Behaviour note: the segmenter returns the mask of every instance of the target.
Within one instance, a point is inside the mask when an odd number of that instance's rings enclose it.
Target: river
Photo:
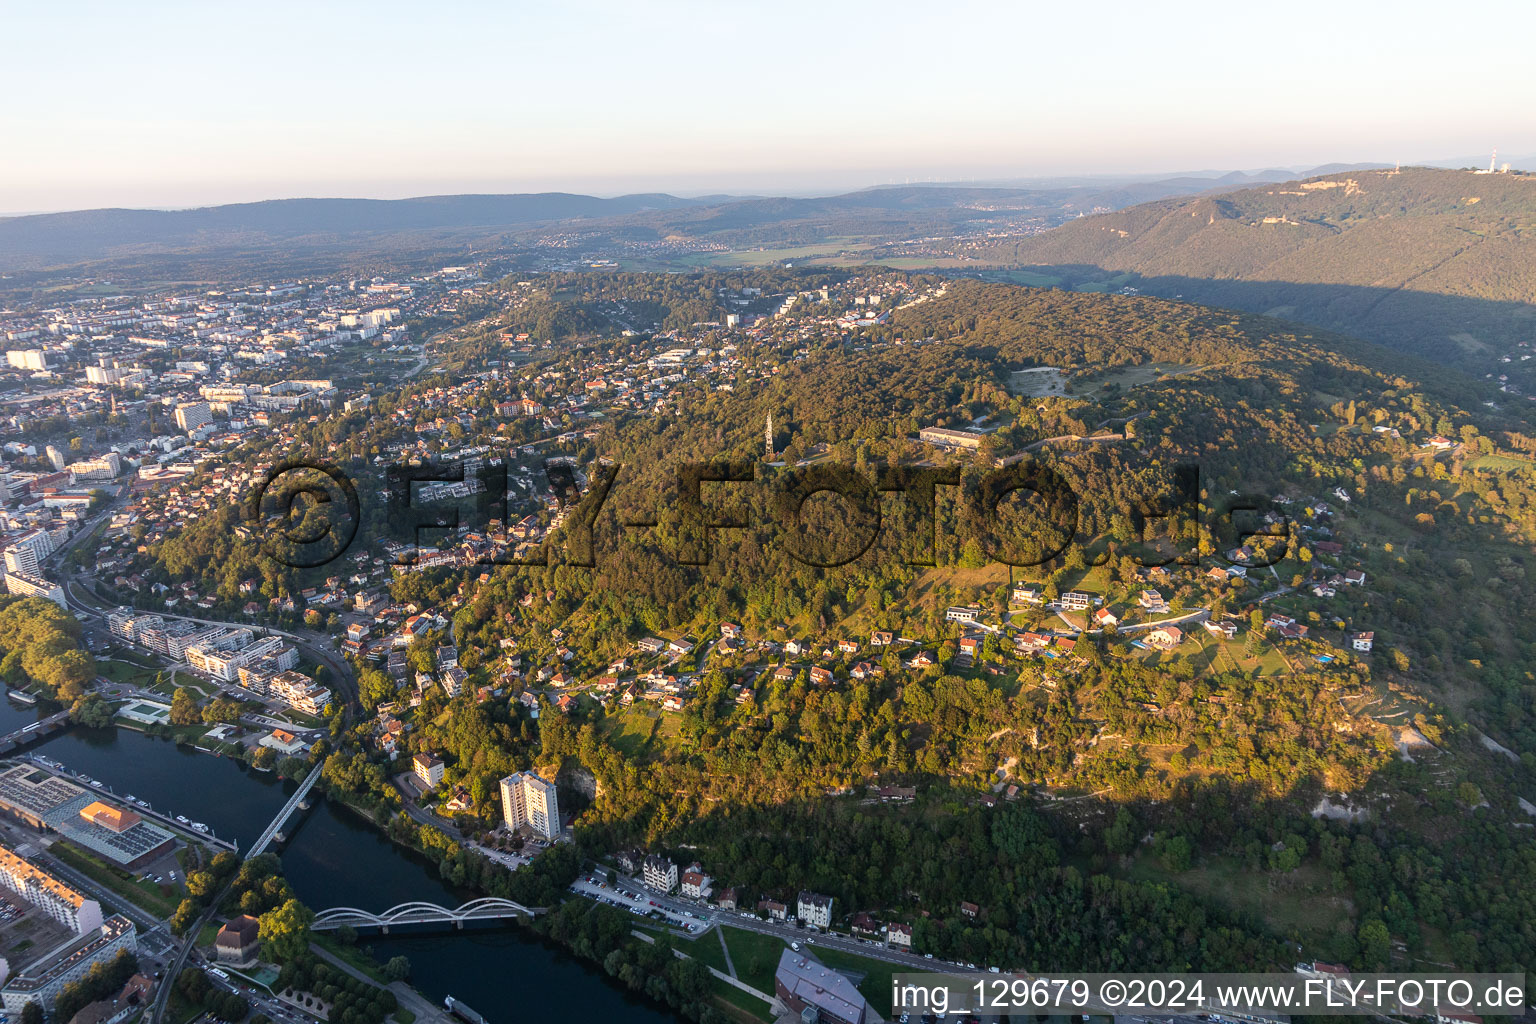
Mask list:
[[[680,1018],[614,984],[598,966],[575,958],[521,927],[478,927],[459,932],[421,932],[383,936],[364,934],[358,943],[372,947],[380,961],[402,954],[412,962],[411,983],[435,1002],[450,994],[482,1013],[491,1024],[519,1024],[539,1020],[599,1020],[616,1024],[674,1024]],[[132,794],[160,811],[207,823],[220,836],[249,845],[283,804],[294,785],[229,759],[201,753],[132,730],[75,728],[29,748],[99,780],[119,794]],[[349,809],[321,799],[298,823],[282,853],[285,874],[299,898],[316,910],[345,905],[377,912],[413,899],[453,907],[474,895],[444,884],[430,861],[385,839],[379,830]],[[41,716],[0,698],[0,735]]]

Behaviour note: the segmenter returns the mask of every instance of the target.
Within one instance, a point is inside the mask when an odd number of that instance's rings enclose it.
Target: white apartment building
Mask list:
[[[103,920],[100,904],[61,882],[4,846],[0,846],[0,882],[13,892],[73,931],[76,935],[83,935],[101,928]]]
[[[113,915],[92,933],[75,938],[47,952],[12,976],[0,992],[0,999],[8,1015],[18,1017],[27,1003],[36,1002],[50,1008],[64,986],[81,979],[94,965],[110,960],[123,950],[136,951],[137,946],[135,925],[123,915]]]
[[[642,871],[643,881],[646,887],[659,892],[666,893],[677,887],[679,874],[677,864],[657,854],[651,854],[645,858]]]
[[[161,628],[165,625],[163,618],[157,615],[136,613],[125,607],[107,615],[107,621],[110,633],[132,643],[141,643],[141,631],[152,628]]]
[[[122,473],[121,457],[113,451],[101,456],[68,464],[66,468],[72,473],[76,480],[112,480]]]
[[[432,789],[441,784],[444,776],[445,768],[444,762],[433,754],[425,752],[419,752],[413,756],[413,772],[422,783],[426,789]]]
[[[833,897],[806,891],[799,891],[797,898],[797,917],[802,923],[824,929],[831,926]]]
[[[175,660],[190,660],[187,653],[194,648],[204,651],[224,651],[241,648],[251,642],[252,634],[249,629],[228,629],[217,626],[200,627],[189,623],[178,622],[167,628],[139,629],[141,643]]]
[[[680,877],[682,897],[693,899],[703,899],[711,892],[712,878],[703,871],[702,865],[698,862],[694,862],[683,871]]]
[[[41,561],[54,551],[53,539],[50,533],[40,529],[30,529],[13,538],[4,551],[5,571],[9,573],[16,572],[38,575]]]
[[[536,834],[549,838],[557,837],[561,830],[556,786],[529,770],[503,778],[500,783],[504,820],[508,828],[514,830],[527,826]]]
[[[25,350],[7,350],[7,364],[13,368],[38,371],[47,369],[46,357],[44,351],[39,349],[29,349]]]
[[[331,705],[331,691],[300,672],[290,670],[276,673],[267,683],[270,694],[283,700],[296,710],[315,716],[324,715]]]
[[[141,375],[145,372],[137,367],[128,367],[114,366],[110,367],[94,366],[87,366],[86,371],[86,379],[89,384],[100,386],[111,386],[125,381],[129,378]]]
[[[266,655],[276,654],[284,648],[284,642],[278,637],[266,637],[252,644],[234,650],[210,644],[190,647],[186,649],[186,660],[193,668],[225,681],[238,681],[240,667],[254,662]]]
[[[13,595],[40,597],[53,601],[61,607],[67,610],[68,606],[62,588],[56,583],[43,577],[24,573],[9,573],[4,576],[7,592]]]
[[[199,428],[212,422],[212,415],[210,406],[206,403],[186,403],[177,406],[174,415],[175,421],[179,429],[186,433],[191,433]]]

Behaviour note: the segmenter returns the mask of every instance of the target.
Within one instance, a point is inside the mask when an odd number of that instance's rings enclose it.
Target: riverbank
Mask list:
[[[516,1024],[529,1019],[569,1019],[577,1006],[580,1017],[619,1024],[676,1024],[680,1018],[611,977],[598,962],[577,955],[531,928],[470,926],[459,932],[392,931],[390,935],[363,935],[356,948],[381,963],[398,954],[411,960],[410,986],[435,1008],[449,994],[475,1008],[493,1024]],[[165,811],[208,823],[218,834],[248,847],[294,791],[295,782],[255,771],[240,758],[206,756],[193,747],[121,727],[97,729],[78,726],[39,742],[35,751],[109,784],[117,794],[133,793]],[[317,911],[347,905],[375,912],[418,900],[454,908],[478,894],[444,881],[436,863],[415,848],[396,841],[365,807],[343,812],[350,804],[339,794],[320,801],[296,821],[278,855],[295,896]],[[0,702],[0,728],[8,716],[21,725],[34,715]]]

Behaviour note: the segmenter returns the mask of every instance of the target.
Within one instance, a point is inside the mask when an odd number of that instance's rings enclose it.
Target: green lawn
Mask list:
[[[116,659],[108,661],[98,661],[97,666],[98,674],[116,683],[146,688],[154,688],[156,673],[154,669]]]
[[[769,936],[723,927],[739,980],[764,992],[773,992],[773,977],[784,942]],[[650,921],[636,924],[636,930],[670,942],[674,949],[722,973],[729,973],[718,931],[698,938],[682,938]],[[718,978],[712,978],[712,990],[723,1011],[744,1022],[773,1021],[770,1005]],[[748,975],[743,956],[750,957],[752,974]]]
[[[49,848],[49,853],[135,905],[162,917],[169,917],[175,910],[178,902],[171,887],[143,881],[137,876],[112,866],[94,856],[62,842],[56,842]],[[172,890],[169,895],[161,890]]]
[[[1275,645],[1267,641],[1257,659],[1248,657],[1246,653],[1246,640],[1243,633],[1232,640],[1217,640],[1200,628],[1200,632],[1194,636],[1204,652],[1198,655],[1198,667],[1218,671],[1250,673],[1256,669],[1261,676],[1283,675],[1291,671],[1290,666]],[[1187,640],[1180,650],[1189,649],[1186,653],[1194,655],[1196,651]]]
[[[320,947],[366,975],[381,986],[387,986],[389,982],[382,973],[379,964],[365,952],[355,946],[343,945],[331,936],[322,933],[311,935],[312,944]]]
[[[1056,287],[1060,285],[1063,279],[1058,276],[1035,271],[1011,268],[1000,272],[994,275],[1008,280],[1014,283],[1037,287]]]
[[[195,744],[214,726],[206,724],[193,724],[195,725],[170,726],[171,735],[175,742]]]
[[[1472,468],[1496,471],[1518,471],[1529,470],[1533,468],[1532,461],[1518,457],[1506,455],[1491,454],[1481,456],[1471,462]]]
[[[725,927],[724,931],[738,979],[761,991],[768,992],[773,990],[773,980],[782,952],[786,945],[784,941],[776,936],[733,928]]]
[[[684,939],[672,937],[674,948],[721,972],[729,973],[723,949],[721,947],[719,937],[714,931],[704,936],[694,939]]]
[[[661,713],[652,709],[633,706],[603,720],[601,727],[606,734],[607,740],[629,759],[637,758],[644,750],[650,741]]]
[[[1264,921],[1275,935],[1295,935],[1308,947],[1331,951],[1336,937],[1353,933],[1353,907],[1349,900],[1334,893],[1328,871],[1311,862],[1288,874],[1247,870],[1228,858],[1210,858],[1183,872],[1169,872],[1154,856],[1140,853],[1129,870],[1132,878],[1166,884],[1188,891],[1201,898]]]
[[[745,1022],[750,1021],[772,1022],[775,1018],[772,1013],[770,1004],[753,996],[718,978],[712,978],[713,993],[725,1012]]]
[[[803,245],[759,250],[742,250],[723,253],[711,253],[704,257],[704,262],[711,266],[732,267],[755,266],[789,259],[804,259],[812,256],[827,255],[847,250],[856,251],[870,248],[871,244],[856,242],[846,237],[833,237],[821,242]]]

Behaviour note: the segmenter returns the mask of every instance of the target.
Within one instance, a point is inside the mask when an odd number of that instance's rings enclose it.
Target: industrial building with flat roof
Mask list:
[[[70,841],[129,870],[142,866],[167,852],[176,840],[171,832],[141,818],[137,813],[108,804],[81,786],[32,765],[19,765],[0,773],[0,808],[38,828],[57,831]]]

